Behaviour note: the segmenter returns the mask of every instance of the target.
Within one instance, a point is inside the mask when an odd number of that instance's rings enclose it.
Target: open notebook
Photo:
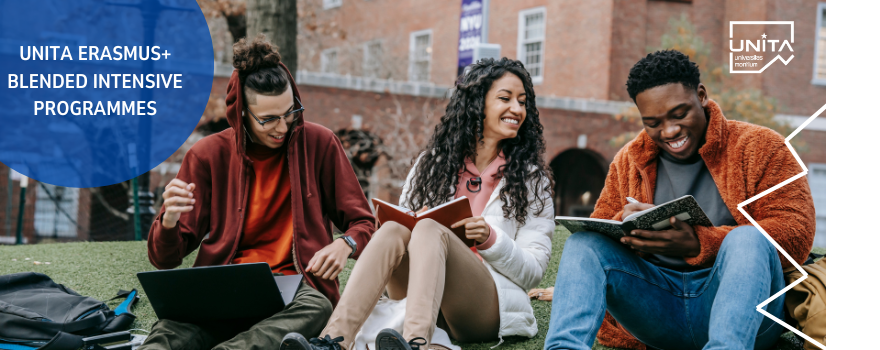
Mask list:
[[[390,221],[396,222],[412,230],[418,221],[424,219],[432,219],[445,226],[448,227],[457,222],[473,216],[467,197],[462,196],[451,201],[437,206],[419,214],[408,208],[392,204],[382,200],[374,198],[372,200],[375,209],[376,217],[380,224]],[[468,246],[475,246],[475,240],[467,238],[465,234],[465,228],[462,226],[451,230]]]
[[[649,230],[663,230],[671,227],[670,218],[674,216],[679,220],[686,222],[692,226],[714,226],[694,198],[690,194],[676,199],[630,215],[621,221],[603,219],[559,216],[555,217],[557,222],[567,228],[570,232],[587,231],[599,232],[618,240],[634,229]]]

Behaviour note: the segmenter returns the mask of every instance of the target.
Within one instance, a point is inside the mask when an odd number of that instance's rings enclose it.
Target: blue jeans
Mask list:
[[[566,242],[557,276],[549,330],[545,342],[545,349],[590,349],[607,310],[622,326],[640,341],[651,347],[661,349],[764,349],[773,345],[784,331],[783,327],[756,311],[756,306],[785,287],[780,261],[774,246],[753,226],[742,226],[731,231],[724,239],[713,267],[690,272],[680,272],[651,264],[624,245],[601,234],[592,232],[573,233]],[[783,295],[764,307],[771,314],[783,320]]]

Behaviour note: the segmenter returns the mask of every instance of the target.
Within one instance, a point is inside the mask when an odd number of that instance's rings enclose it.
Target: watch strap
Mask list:
[[[344,240],[346,244],[347,244],[352,248],[352,252],[349,254],[348,258],[351,258],[357,251],[357,245],[355,241],[350,236],[344,235],[340,237],[340,238]]]

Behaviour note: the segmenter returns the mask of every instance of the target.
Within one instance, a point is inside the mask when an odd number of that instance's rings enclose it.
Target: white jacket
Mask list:
[[[500,317],[499,337],[516,335],[530,337],[534,337],[538,331],[537,324],[527,291],[538,286],[549,263],[551,252],[552,237],[555,227],[553,201],[548,192],[544,198],[535,199],[534,184],[528,184],[530,192],[528,197],[531,209],[536,207],[536,200],[544,200],[544,210],[536,215],[530,208],[524,225],[519,225],[514,218],[506,219],[502,210],[503,202],[499,199],[500,191],[506,180],[502,178],[495,188],[482,214],[483,219],[494,229],[497,241],[488,249],[478,251],[493,277],[498,294]],[[400,205],[406,207],[414,174],[418,166],[418,160],[411,170],[404,185],[400,199]],[[542,182],[541,186],[548,186],[549,180],[543,177],[537,180]]]

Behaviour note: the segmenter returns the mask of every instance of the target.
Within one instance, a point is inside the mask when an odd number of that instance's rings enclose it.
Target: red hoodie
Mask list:
[[[224,265],[231,263],[239,245],[246,213],[249,184],[254,175],[251,161],[245,154],[246,142],[242,117],[244,98],[237,70],[232,73],[227,89],[227,118],[231,128],[204,138],[196,143],[184,156],[177,178],[196,185],[193,195],[196,200],[194,210],[182,214],[177,226],[171,229],[164,228],[161,223],[164,206],[151,227],[148,239],[148,249],[150,262],[159,269],[170,269],[179,266],[185,256],[200,247],[194,266]],[[291,205],[294,219],[292,255],[296,271],[301,274],[315,253],[333,241],[331,222],[357,243],[356,258],[363,252],[375,229],[375,220],[340,141],[330,129],[299,119],[293,126],[286,143],[291,189]],[[304,280],[326,296],[335,306],[340,297],[338,280],[330,281],[321,279],[307,273]],[[294,95],[300,97],[296,85],[292,84]]]

